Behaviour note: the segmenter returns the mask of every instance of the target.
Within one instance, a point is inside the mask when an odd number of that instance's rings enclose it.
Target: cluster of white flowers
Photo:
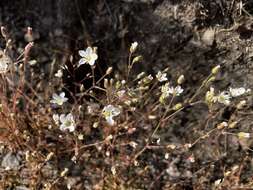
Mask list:
[[[166,83],[163,85],[162,84],[161,91],[162,93],[159,99],[160,102],[164,104],[165,103],[165,99],[169,97],[170,95],[175,96],[180,96],[183,92],[184,91],[180,85],[175,86],[177,87],[170,86],[168,82]]]
[[[62,115],[55,114],[53,115],[53,119],[55,123],[55,124],[60,126],[60,130],[65,131],[69,130],[69,132],[73,132],[74,131],[76,126],[75,122],[74,117],[71,113],[67,114],[60,114]],[[65,97],[65,93],[63,92],[62,91],[59,95],[55,93],[53,94],[52,99],[50,102],[59,106],[61,106],[66,102],[68,101],[68,98]]]
[[[86,50],[79,50],[79,54],[82,58],[79,61],[78,67],[79,66],[87,63],[92,66],[96,63],[95,62],[98,58],[98,56],[96,52],[95,48],[89,47],[88,46]]]
[[[51,103],[56,104],[60,106],[61,106],[66,102],[68,101],[68,98],[65,97],[65,93],[63,92],[62,91],[59,95],[55,93],[53,94],[52,99],[53,100],[50,100]]]
[[[223,91],[221,92],[217,95],[215,95],[213,86],[212,88],[211,86],[210,89],[206,94],[206,101],[210,103],[213,103],[218,102],[225,105],[230,105],[232,97],[233,98],[238,97],[250,92],[252,91],[250,89],[246,89],[242,87],[238,88],[229,88],[229,91]]]
[[[114,119],[112,118],[119,115],[120,113],[120,109],[116,107],[115,107],[112,105],[108,105],[104,107],[102,111],[102,113],[104,117],[109,125],[114,125],[115,123]]]
[[[163,85],[161,89],[162,95],[163,96],[166,98],[167,97],[171,94],[172,95],[176,96],[180,96],[183,91],[184,91],[181,87],[180,85],[179,85],[175,87],[169,85],[169,83],[167,83]]]
[[[67,114],[62,114],[59,116],[58,114],[54,114],[53,117],[53,119],[56,125],[60,125],[60,130],[64,131],[69,130],[69,132],[73,132],[75,130],[76,126],[75,122],[74,117],[70,112],[69,114],[65,115]]]

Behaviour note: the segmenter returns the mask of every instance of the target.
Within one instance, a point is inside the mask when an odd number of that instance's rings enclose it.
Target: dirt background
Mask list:
[[[237,87],[244,87],[253,89],[253,46],[252,42],[253,36],[253,2],[248,0],[215,0],[211,1],[203,0],[104,0],[85,1],[43,0],[38,1],[30,0],[0,0],[0,25],[6,26],[15,40],[15,48],[18,49],[25,46],[26,42],[24,35],[27,26],[31,26],[36,37],[35,41],[36,45],[32,56],[36,57],[41,65],[40,69],[46,79],[48,68],[55,58],[59,64],[67,63],[70,55],[77,58],[77,50],[83,48],[88,45],[97,46],[99,57],[98,64],[102,65],[101,70],[109,65],[114,67],[117,72],[124,72],[129,45],[134,41],[139,42],[140,52],[144,58],[143,62],[134,68],[134,72],[145,71],[152,74],[165,67],[169,67],[169,79],[177,78],[180,74],[184,74],[186,78],[185,88],[190,97],[208,74],[213,66],[218,64],[222,65],[222,71],[214,85],[221,90],[226,89],[230,86]],[[252,152],[248,149],[253,145],[251,140],[247,142],[240,142],[237,138],[220,136],[214,133],[210,138],[206,139],[192,148],[190,153],[180,150],[172,152],[167,163],[161,163],[153,157],[149,157],[151,153],[146,153],[145,162],[151,162],[154,166],[153,172],[141,179],[137,178],[135,184],[142,189],[146,189],[148,184],[154,179],[161,174],[154,189],[210,189],[215,181],[224,177],[224,172],[236,166],[239,168],[223,189],[231,187],[238,187],[242,184],[250,184],[253,176],[253,167]],[[175,120],[174,126],[160,132],[162,136],[161,141],[171,142],[182,145],[193,141],[211,129],[216,124],[211,121],[205,119],[210,116],[205,107],[183,111],[187,116]],[[219,113],[218,120],[240,120],[238,127],[230,131],[243,131],[252,133],[253,108],[252,97],[248,97],[247,111],[233,113],[233,108],[225,108]],[[171,173],[167,175],[162,174],[164,165],[169,165]],[[190,155],[194,155],[195,162],[191,165],[188,159]],[[92,179],[86,179],[96,183],[96,178]],[[0,41],[1,48],[4,41]]]

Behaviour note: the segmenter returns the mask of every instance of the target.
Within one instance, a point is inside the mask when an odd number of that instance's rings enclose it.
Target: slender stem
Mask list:
[[[91,69],[92,67],[92,74],[93,82],[93,86],[95,86],[95,76],[94,67],[92,65]]]
[[[190,97],[189,103],[193,102],[193,101],[200,92],[202,89],[206,84],[208,80],[212,75],[211,73],[202,83],[200,87],[198,88],[196,92],[192,97],[191,99]]]

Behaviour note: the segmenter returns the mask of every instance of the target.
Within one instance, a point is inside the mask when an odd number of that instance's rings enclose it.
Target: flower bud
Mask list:
[[[212,72],[213,75],[216,75],[219,71],[221,67],[222,66],[218,65],[214,67],[211,72]]]
[[[228,123],[227,122],[223,122],[217,125],[217,129],[221,130],[222,129],[228,126]]]
[[[139,43],[136,42],[132,43],[130,49],[130,53],[134,53],[136,51],[138,44]]]
[[[48,161],[53,157],[54,153],[52,152],[50,152],[47,156],[45,160],[47,162]]]
[[[3,26],[1,26],[1,35],[5,38],[7,38],[7,31],[5,27]]]
[[[206,83],[205,86],[207,86],[211,83],[216,80],[215,76],[213,76],[209,78]]]
[[[241,109],[246,105],[246,101],[244,100],[240,101],[236,106],[236,108],[240,110]]]
[[[64,168],[64,169],[60,174],[61,177],[67,176],[65,175],[68,173],[69,169],[68,168]]]
[[[180,75],[177,81],[177,82],[180,86],[183,82],[184,83],[185,80],[184,75]]]
[[[183,107],[181,103],[177,103],[173,108],[173,110],[177,111],[178,110],[182,108]]]
[[[109,83],[108,79],[104,79],[104,87],[107,88],[109,87]]]
[[[231,123],[230,123],[228,127],[229,128],[231,129],[236,127],[236,126],[238,122],[239,121],[235,121]]]
[[[137,75],[137,79],[138,79],[142,78],[145,74],[145,72],[142,72]]]
[[[133,64],[142,60],[142,56],[137,56],[136,58],[135,56],[132,62],[132,64]]]
[[[106,75],[112,74],[111,73],[113,70],[112,66],[111,68],[110,66],[106,71]]]
[[[238,138],[241,139],[246,138],[250,138],[250,133],[240,132],[238,133],[237,134]]]

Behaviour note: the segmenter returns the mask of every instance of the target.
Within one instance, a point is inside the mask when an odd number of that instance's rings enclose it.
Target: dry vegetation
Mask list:
[[[36,189],[52,190],[57,189],[104,189],[108,190],[153,189],[195,189],[239,189],[252,188],[253,165],[252,158],[252,85],[239,78],[243,73],[238,71],[238,63],[251,63],[251,37],[243,39],[242,18],[253,19],[241,1],[234,1],[230,10],[223,7],[223,15],[229,14],[235,20],[231,27],[217,26],[211,22],[209,12],[204,12],[214,5],[195,0],[193,4],[179,3],[178,9],[183,11],[176,16],[162,10],[162,5],[156,9],[155,15],[159,14],[162,19],[160,31],[170,34],[175,30],[167,27],[168,21],[162,17],[177,17],[168,23],[176,25],[176,19],[182,21],[183,27],[178,26],[177,34],[181,44],[177,47],[175,36],[171,37],[171,46],[175,51],[161,50],[153,36],[148,34],[137,38],[141,42],[133,40],[126,44],[124,55],[120,65],[102,65],[104,55],[114,55],[118,58],[119,53],[104,49],[100,51],[99,43],[93,44],[89,42],[66,57],[67,61],[61,62],[54,57],[46,70],[40,58],[35,56],[40,44],[35,42],[36,37],[32,28],[28,27],[23,35],[27,44],[21,49],[11,33],[11,28],[1,27],[1,34],[0,67],[1,78],[0,83],[0,141],[1,145],[0,188],[21,190]],[[198,30],[189,24],[189,20],[198,15],[195,21],[203,24]],[[153,43],[144,52],[147,38]],[[173,4],[164,2],[163,6],[170,10]],[[191,36],[191,41],[181,34],[182,30]],[[145,65],[150,66],[153,61],[160,64],[145,69]],[[194,14],[189,10],[194,7],[200,7]],[[175,64],[163,64],[168,59]],[[203,25],[208,22],[211,24],[207,27]],[[228,35],[234,42],[227,40]],[[192,64],[181,63],[188,61]],[[252,69],[246,66],[246,70]]]

